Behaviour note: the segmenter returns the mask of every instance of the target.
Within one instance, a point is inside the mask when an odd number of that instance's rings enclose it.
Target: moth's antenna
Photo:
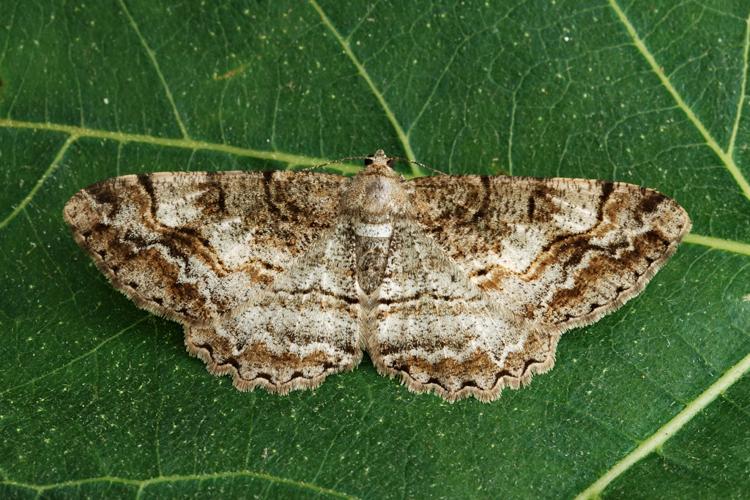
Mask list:
[[[363,160],[369,158],[365,156],[350,156],[329,161],[321,164],[315,165],[310,166],[297,171],[308,171],[314,169],[322,168],[329,165],[343,163],[350,160],[360,159]]]
[[[408,158],[400,157],[389,157],[389,159],[402,161],[411,164],[415,164],[436,174],[441,175],[449,175],[444,172],[440,171],[420,162],[413,160],[409,160]]]
[[[350,156],[329,161],[321,164],[309,166],[297,171],[307,171],[325,167],[334,164],[340,164],[350,160],[366,160],[372,156]],[[411,164],[415,164],[433,173],[440,175],[447,175],[446,173],[433,168],[423,163],[403,157],[388,157],[388,160],[396,160]]]

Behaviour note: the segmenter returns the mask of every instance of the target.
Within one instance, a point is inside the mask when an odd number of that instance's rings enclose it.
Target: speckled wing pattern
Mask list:
[[[279,393],[318,386],[328,375],[356,367],[366,349],[380,373],[400,378],[412,391],[434,392],[451,402],[471,395],[485,402],[496,399],[504,387],[518,387],[552,367],[559,337],[565,330],[594,322],[640,292],[690,229],[690,218],[675,201],[655,191],[629,184],[591,180],[442,175],[405,181],[390,168],[391,160],[380,150],[366,161],[367,167],[354,178],[307,172],[160,173],[112,178],[77,192],[63,210],[76,239],[113,284],[141,307],[184,324],[188,351],[204,360],[212,373],[232,375],[235,387],[244,390],[260,387]]]
[[[505,315],[503,338],[511,340],[501,356],[489,349],[467,350],[460,355],[442,356],[440,343],[416,357],[422,361],[431,353],[441,359],[427,364],[413,360],[404,363],[403,353],[414,352],[414,343],[404,336],[391,335],[380,346],[381,351],[399,353],[399,362],[392,363],[388,357],[377,363],[387,372],[398,375],[409,385],[417,388],[427,385],[449,399],[470,394],[484,400],[493,400],[505,385],[516,388],[528,382],[533,374],[548,371],[554,364],[556,347],[561,334],[571,328],[591,324],[638,294],[674,251],[691,226],[687,213],[675,201],[654,190],[623,183],[581,179],[474,176],[439,176],[414,179],[411,184],[416,224],[458,269],[468,282],[480,292],[486,303]],[[453,342],[467,347],[474,334]],[[386,303],[380,306],[382,316],[387,317],[392,306]],[[420,308],[412,301],[415,310],[405,314],[413,317]]]

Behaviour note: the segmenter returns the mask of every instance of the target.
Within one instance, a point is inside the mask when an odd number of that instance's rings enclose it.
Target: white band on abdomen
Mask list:
[[[378,224],[372,224],[360,223],[355,225],[354,231],[356,235],[364,237],[385,238],[390,237],[392,233],[392,226],[390,223]]]

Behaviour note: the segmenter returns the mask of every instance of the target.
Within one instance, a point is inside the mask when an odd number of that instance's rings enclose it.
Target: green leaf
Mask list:
[[[749,10],[746,1],[652,2],[627,0],[491,2],[206,2],[2,0],[0,20],[0,399],[0,496],[5,497],[308,497],[562,497],[599,495],[617,497],[743,497],[750,489],[750,117],[747,95]],[[676,198],[692,215],[695,231],[642,295],[595,325],[567,333],[561,341],[556,369],[489,405],[471,399],[450,405],[431,395],[416,395],[377,374],[367,359],[355,372],[332,377],[316,391],[282,396],[234,391],[229,379],[209,376],[201,361],[186,356],[179,325],[142,312],[108,284],[72,240],[61,218],[62,204],[81,187],[110,176],[154,171],[294,168],[379,149],[419,160],[443,171],[615,179],[652,187]]]

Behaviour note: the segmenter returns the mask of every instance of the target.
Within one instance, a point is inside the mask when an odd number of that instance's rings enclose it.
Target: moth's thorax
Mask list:
[[[405,213],[408,202],[408,196],[402,185],[402,178],[388,166],[390,161],[381,150],[368,158],[365,169],[356,176],[342,200],[344,211],[351,216],[357,266],[357,281],[361,290],[368,295],[374,294],[382,281],[393,231],[393,222]]]
[[[343,196],[343,210],[352,216],[368,221],[388,218],[405,212],[405,207],[408,203],[408,197],[402,185],[402,178],[386,165],[372,164],[354,178],[350,187]]]

